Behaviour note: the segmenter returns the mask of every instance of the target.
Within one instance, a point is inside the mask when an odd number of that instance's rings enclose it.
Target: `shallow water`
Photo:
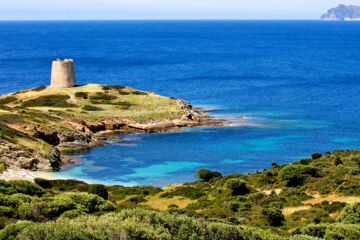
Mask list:
[[[74,58],[78,84],[91,83],[120,84],[156,92],[163,95],[186,99],[196,106],[216,107],[211,114],[233,120],[233,125],[223,128],[196,128],[161,134],[127,134],[124,141],[111,141],[108,146],[80,153],[81,165],[68,167],[53,176],[61,178],[75,178],[108,184],[139,185],[164,185],[195,180],[193,176],[198,168],[204,167],[220,171],[224,174],[253,172],[259,169],[269,168],[271,162],[285,163],[309,156],[316,151],[322,152],[340,149],[360,147],[359,105],[360,101],[360,22],[277,21],[119,21],[95,22],[0,22],[0,94],[49,83],[50,74],[50,62],[57,58]],[[232,119],[243,116],[250,117],[244,121]]]

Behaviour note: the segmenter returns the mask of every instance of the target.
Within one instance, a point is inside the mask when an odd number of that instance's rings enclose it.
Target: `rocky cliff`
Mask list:
[[[351,5],[347,6],[340,4],[338,7],[328,10],[327,13],[323,14],[321,17],[322,20],[338,20],[343,21],[360,20],[360,7]]]

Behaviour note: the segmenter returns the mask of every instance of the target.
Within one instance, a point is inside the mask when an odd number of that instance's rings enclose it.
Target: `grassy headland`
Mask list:
[[[214,119],[203,113],[193,111],[191,106],[188,102],[173,98],[164,97],[151,92],[138,91],[132,88],[118,85],[101,85],[91,84],[87,85],[69,88],[55,89],[44,86],[20,91],[2,96],[0,96],[0,158],[9,166],[35,170],[40,169],[58,169],[62,163],[60,150],[73,150],[77,148],[87,148],[105,145],[101,138],[96,136],[95,132],[101,130],[111,130],[157,132],[168,131],[184,126],[194,126],[208,124],[221,124],[221,122]]]

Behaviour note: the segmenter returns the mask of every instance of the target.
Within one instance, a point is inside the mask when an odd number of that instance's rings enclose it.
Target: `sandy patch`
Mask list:
[[[47,172],[43,172],[31,171],[23,169],[8,169],[8,170],[4,172],[0,175],[0,179],[7,180],[25,180],[32,181],[36,178],[42,178],[51,179],[51,173]]]

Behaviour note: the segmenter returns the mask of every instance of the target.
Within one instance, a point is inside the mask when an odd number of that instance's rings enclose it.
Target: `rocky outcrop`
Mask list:
[[[106,145],[104,134],[97,134],[98,132],[108,130],[109,135],[114,129],[123,132],[139,132],[152,133],[172,131],[184,127],[209,126],[223,126],[224,120],[215,118],[203,112],[195,110],[189,102],[179,99],[163,97],[152,93],[141,91],[118,85],[86,85],[78,88],[75,93],[70,93],[65,89],[41,88],[34,90],[26,90],[16,93],[0,96],[0,106],[3,110],[0,114],[0,159],[5,160],[9,167],[21,168],[33,170],[59,170],[62,164],[68,164],[67,158],[61,156],[60,151],[71,151],[102,146]],[[81,106],[98,105],[107,107],[87,110]],[[123,97],[131,94],[132,98]],[[125,115],[122,111],[128,111]],[[156,113],[161,110],[161,114]]]
[[[184,100],[176,99],[175,101],[182,110],[184,110],[184,114],[179,118],[170,120],[154,121],[146,123],[141,123],[122,118],[118,119],[115,118],[110,120],[98,121],[93,122],[87,121],[82,121],[81,124],[90,130],[94,132],[104,130],[113,130],[126,129],[131,132],[132,131],[138,131],[152,133],[166,132],[176,130],[182,127],[190,127],[203,126],[216,127],[224,125],[225,120],[216,118],[204,112],[199,111],[195,111],[190,103]]]
[[[329,10],[327,12],[321,16],[321,20],[332,20],[349,21],[360,20],[360,7],[351,5],[348,6],[341,4],[337,7]]]
[[[61,163],[60,151],[56,148],[52,149],[46,154],[42,154],[34,150],[25,147],[21,145],[8,142],[0,140],[0,153],[1,159],[5,161],[8,166],[15,167],[32,170],[56,170],[60,169]]]

